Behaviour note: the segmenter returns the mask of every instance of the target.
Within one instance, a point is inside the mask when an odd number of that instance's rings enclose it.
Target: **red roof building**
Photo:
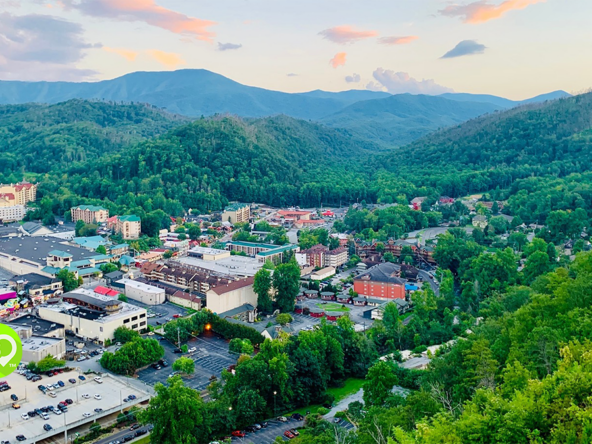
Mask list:
[[[104,296],[115,297],[119,295],[119,292],[116,291],[102,286],[97,286],[94,290],[95,293],[99,294]]]

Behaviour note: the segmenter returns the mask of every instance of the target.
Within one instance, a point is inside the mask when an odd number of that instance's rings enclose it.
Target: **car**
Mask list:
[[[32,417],[36,416],[36,415],[35,411],[30,411],[26,414],[30,417]]]
[[[20,409],[21,407],[18,403],[14,402],[13,404],[12,402],[12,408],[15,409]]]
[[[100,413],[104,410],[101,408],[96,408],[93,410],[97,413]]]
[[[197,351],[197,348],[195,347],[190,348],[188,349],[188,353],[193,353]]]
[[[133,400],[137,399],[136,395],[131,394],[132,395],[130,395],[127,397],[131,400]]]
[[[40,385],[39,384],[38,389],[44,393],[48,390],[47,389],[44,385]]]
[[[165,360],[161,360],[157,363],[163,367],[166,367],[170,364]]]
[[[252,433],[256,432],[258,430],[253,426],[248,426],[246,427],[245,428],[245,432]]]
[[[24,413],[22,415],[21,413],[21,418],[24,420],[28,420],[30,418],[28,414]]]
[[[130,434],[123,437],[123,442],[127,442],[132,440],[136,437],[135,436],[134,434]]]
[[[96,400],[101,400],[102,398],[103,397],[99,394],[95,394],[94,397]]]
[[[12,395],[10,397],[12,401],[18,401],[18,397],[14,394],[10,394]]]
[[[76,384],[76,380],[74,378],[70,378],[68,381],[72,384]]]
[[[288,420],[287,418],[283,416],[279,416],[277,419],[278,421],[283,422],[287,422]]]
[[[333,423],[337,424],[338,423],[341,421],[340,418],[335,417],[333,420]]]
[[[41,412],[46,413],[49,411],[49,407],[47,406],[42,407],[40,408]]]
[[[49,396],[53,398],[57,397],[57,394],[53,391],[52,391],[48,393]]]
[[[132,430],[132,431],[137,429],[141,427],[141,425],[139,423],[135,423],[131,425],[130,430]]]
[[[42,379],[42,377],[38,375],[35,375],[31,380],[32,382],[36,382]]]
[[[156,370],[160,370],[162,367],[159,365],[155,363],[155,364],[150,365],[153,367],[151,368],[154,368]]]
[[[260,424],[262,428],[267,428],[269,424],[267,421],[263,421],[265,422],[261,422]]]
[[[136,430],[135,435],[137,437],[143,435],[147,433],[147,430],[143,429],[139,429],[141,430]]]
[[[62,381],[60,379],[57,383],[59,387],[64,387],[65,385],[66,384]]]
[[[89,412],[84,412],[82,416],[85,418],[87,418],[93,415]]]
[[[295,436],[290,430],[286,430],[283,435],[289,439],[293,439]]]
[[[254,424],[253,426],[256,430],[260,430],[262,427],[261,425],[257,423],[258,424]]]
[[[26,437],[25,436],[21,434],[22,435],[17,435],[16,438],[17,441],[25,441],[26,439]]]
[[[94,380],[96,382],[99,384],[102,384],[103,382],[102,378],[98,377],[95,377]]]
[[[232,436],[237,437],[243,438],[246,435],[243,431],[237,430],[231,433]]]
[[[70,405],[73,404],[73,400],[68,398],[68,399],[65,400],[66,404]]]
[[[49,420],[50,417],[49,416],[47,413],[43,413],[39,416],[44,420]]]
[[[45,423],[43,427],[43,428],[45,431],[49,431],[52,430],[52,426],[49,424]]]
[[[83,397],[81,398],[88,399],[90,398],[90,395],[86,393],[82,394],[81,396]]]
[[[172,351],[176,354],[181,354],[183,353],[181,349],[180,348],[176,348]]]
[[[292,418],[298,421],[304,420],[304,416],[298,413],[294,413],[292,416]]]
[[[68,410],[68,409],[67,405],[59,404],[61,405],[58,405],[59,410],[61,410],[63,412],[67,412]]]
[[[179,314],[175,314],[174,313],[173,318],[176,319],[180,318],[180,315]]]
[[[57,415],[61,415],[62,413],[63,412],[59,409],[57,408],[53,410],[53,413]]]
[[[299,436],[299,432],[295,429],[290,429],[289,431],[295,436]]]
[[[78,378],[82,381],[85,381],[86,380],[85,376],[81,375],[80,374]]]
[[[123,402],[129,402],[130,400],[130,399],[126,397],[126,398],[123,399]]]
[[[48,411],[49,411],[53,412],[55,409],[52,405],[48,406],[47,407]]]

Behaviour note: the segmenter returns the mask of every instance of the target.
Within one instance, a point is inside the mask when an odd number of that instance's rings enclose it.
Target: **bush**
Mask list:
[[[337,418],[340,418],[345,419],[346,417],[346,416],[345,412],[339,411],[337,412],[336,412],[334,416]]]
[[[329,413],[330,410],[324,407],[320,407],[317,409],[317,413],[321,415],[325,415]]]
[[[293,321],[293,319],[291,315],[286,313],[281,313],[283,314],[279,314],[276,318],[277,323],[283,326]]]
[[[156,339],[143,339],[139,337],[138,338],[123,345],[119,350],[114,353],[109,352],[105,352],[100,359],[101,366],[115,373],[123,375],[133,375],[137,369],[145,366],[160,359],[164,356],[164,349]]]
[[[214,315],[212,315],[210,323],[213,331],[226,339],[231,339],[235,338],[248,339],[255,345],[261,344],[264,340],[264,337],[256,330],[250,327],[238,324],[234,324],[226,320]]]
[[[139,333],[126,327],[122,326],[117,328],[114,332],[114,342],[120,342],[123,344],[135,340],[139,339],[140,337]]]

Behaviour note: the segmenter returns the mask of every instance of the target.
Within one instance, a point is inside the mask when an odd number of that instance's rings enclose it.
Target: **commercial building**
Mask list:
[[[280,210],[277,214],[286,220],[294,222],[301,220],[311,220],[311,212],[307,211],[293,210]]]
[[[0,184],[0,207],[5,206],[9,206],[20,205],[24,206],[28,203],[36,200],[37,185],[25,182],[14,184]]]
[[[141,221],[140,217],[133,215],[127,215],[123,216],[118,216],[115,224],[114,229],[116,233],[121,235],[125,239],[139,239],[141,232]]]
[[[217,314],[224,313],[241,307],[247,304],[253,307],[257,307],[257,295],[253,288],[254,277],[231,282],[226,284],[215,286],[206,292],[206,305],[208,309]],[[249,319],[251,323],[255,319]]]
[[[335,275],[336,271],[334,267],[327,267],[325,268],[324,268],[314,272],[310,275],[312,280],[321,281]]]
[[[20,221],[24,218],[26,211],[24,205],[4,206],[0,205],[0,222],[9,222]],[[0,204],[1,202],[1,196],[0,194]]]
[[[316,267],[332,267],[337,268],[347,263],[349,258],[348,253],[348,249],[345,247],[339,247],[333,250],[328,247],[321,244],[317,244],[309,249],[300,251],[296,253],[296,259],[300,266],[304,266],[308,265]]]
[[[87,205],[80,205],[80,206],[71,208],[71,219],[75,222],[81,220],[88,224],[106,222],[109,217],[109,211],[101,206]]]
[[[103,345],[108,340],[112,340],[114,332],[117,328],[123,326],[136,331],[141,331],[147,329],[147,314],[145,309],[118,300],[107,296],[101,296],[89,290],[79,289],[62,296],[62,302],[55,304],[38,306],[39,317],[48,321],[62,324],[81,338],[97,341]]]
[[[283,261],[284,254],[288,251],[299,251],[299,246],[290,244],[281,246],[272,244],[259,243],[239,241],[233,241],[226,244],[226,248],[232,251],[241,252],[247,254],[248,256],[255,257],[261,262],[265,262],[269,260],[277,264]]]
[[[61,359],[66,353],[66,342],[64,338],[52,338],[36,336],[30,336],[30,337],[22,341],[22,362],[37,362],[50,355],[57,359]]]
[[[234,204],[227,206],[224,210],[222,214],[222,222],[229,222],[233,224],[245,222],[249,222],[250,216],[250,205],[242,203],[234,203]]]
[[[195,247],[190,249],[188,253],[189,257],[193,257],[205,261],[217,261],[231,256],[230,251],[226,250],[217,249],[204,247]]]
[[[219,275],[237,277],[248,277],[253,276],[263,267],[264,263],[255,258],[236,255],[230,255],[230,252],[226,251],[227,257],[213,261],[213,260],[208,261],[189,256],[177,258],[176,262],[186,265],[199,268]]]
[[[354,278],[354,291],[360,296],[385,299],[405,299],[405,280],[398,277],[399,269],[395,264],[389,263],[385,263],[371,267],[366,272]]]
[[[31,300],[36,304],[42,303],[63,293],[63,283],[58,279],[35,273],[29,273],[29,274],[18,276],[16,279],[16,286],[19,291],[25,291]]]
[[[147,305],[156,305],[163,304],[166,300],[164,289],[159,288],[148,284],[129,279],[122,279],[117,282],[125,287],[125,295],[129,298],[143,303]]]

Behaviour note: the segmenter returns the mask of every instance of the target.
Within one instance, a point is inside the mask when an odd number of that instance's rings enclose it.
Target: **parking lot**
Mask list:
[[[186,385],[200,391],[205,389],[209,385],[211,376],[215,376],[219,378],[223,369],[228,367],[233,364],[236,364],[237,356],[228,352],[228,343],[224,340],[211,333],[206,332],[198,338],[194,338],[187,342],[188,349],[196,348],[194,352],[183,355],[192,358],[195,363],[195,373],[190,377],[183,377]],[[165,350],[165,359],[170,365],[159,370],[149,367],[139,372],[139,379],[152,386],[158,382],[165,383],[172,371],[172,363],[182,355],[172,352],[176,347],[167,340],[162,340],[161,344]]]
[[[283,435],[285,431],[294,428],[303,427],[304,421],[297,421],[290,418],[286,423],[275,420],[268,420],[268,427],[262,429],[256,432],[246,434],[244,438],[233,437],[233,442],[241,443],[264,444],[270,444],[275,441],[276,437],[280,436],[284,438],[284,440],[288,441],[290,440]]]
[[[146,393],[127,384],[118,378],[107,376],[103,378],[103,384],[95,382],[92,375],[85,376],[86,380],[80,380],[78,371],[70,371],[50,377],[43,375],[41,380],[36,382],[27,381],[24,377],[15,372],[3,379],[11,386],[10,390],[0,393],[0,441],[6,441],[15,442],[16,436],[22,435],[26,437],[25,443],[31,443],[45,439],[58,433],[62,434],[65,426],[70,429],[86,423],[91,423],[102,417],[146,399]],[[21,415],[49,406],[56,407],[58,403],[69,398],[72,402],[68,407],[68,411],[60,414],[48,412],[49,419],[45,420],[37,415],[25,420]],[[56,396],[53,397],[40,391],[37,385],[57,384],[59,380],[64,382],[64,387],[52,389]],[[20,409],[16,410],[11,407],[12,401],[10,397],[13,393],[17,396]],[[135,395],[137,400],[126,402],[122,401],[130,395]],[[53,430],[44,431],[44,424],[49,424]],[[71,383],[68,379],[74,379],[76,383]],[[103,409],[97,413],[95,409]]]
[[[148,325],[157,326],[164,324],[166,320],[172,320],[174,315],[185,316],[188,312],[188,310],[182,307],[167,302],[163,304],[155,305],[147,305],[135,300],[129,299],[127,303],[146,309],[148,313]],[[156,316],[149,316],[153,314]]]

